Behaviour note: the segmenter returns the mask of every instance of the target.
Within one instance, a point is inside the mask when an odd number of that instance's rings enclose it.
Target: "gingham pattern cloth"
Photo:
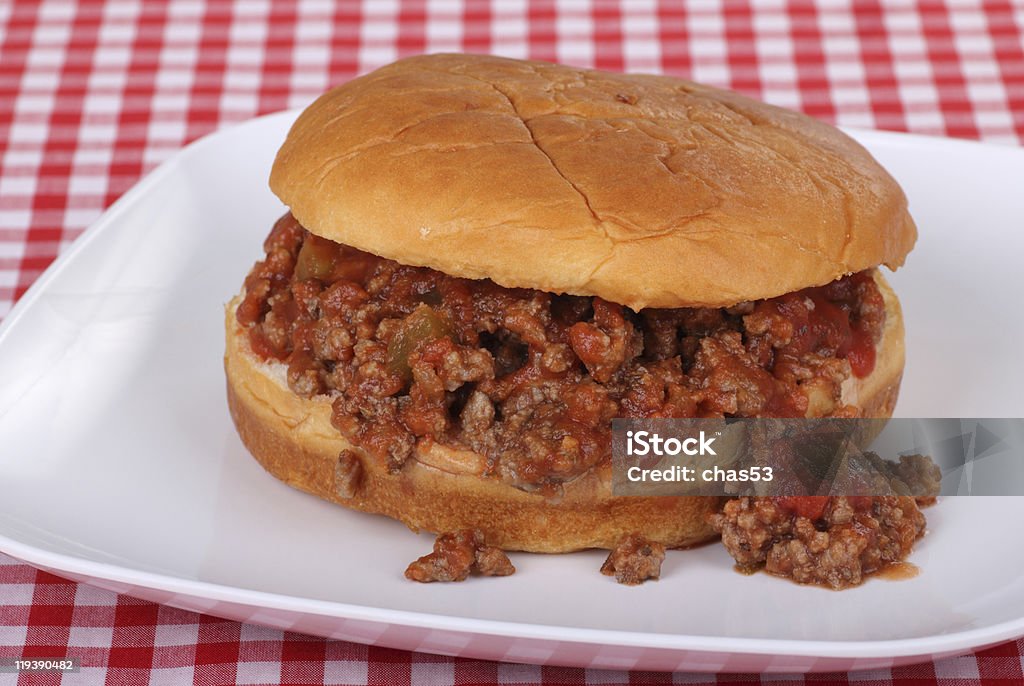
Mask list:
[[[331,3],[325,0],[224,2],[215,0],[83,2],[0,0],[0,318],[73,239],[143,174],[191,140],[226,125],[267,112],[304,105],[329,86],[403,56],[422,52],[465,51],[544,59],[615,70],[666,72],[733,89],[843,125],[980,139],[1003,144],[1024,143],[1024,4],[1023,0],[919,2],[767,0],[748,5],[699,2],[546,0],[397,0]],[[0,657],[75,655],[82,659],[82,671],[64,682],[131,684],[329,683],[348,684],[643,684],[715,682],[716,677],[593,671],[477,662],[316,639],[172,609],[65,581],[0,555]],[[1010,643],[972,655],[875,673],[792,677],[793,682],[880,684],[1022,683],[1022,642]],[[59,683],[59,675],[20,677],[17,683]],[[718,683],[759,682],[754,676],[718,676]]]

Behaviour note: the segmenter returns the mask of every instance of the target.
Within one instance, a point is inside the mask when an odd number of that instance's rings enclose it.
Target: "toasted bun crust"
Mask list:
[[[719,307],[794,291],[879,265],[900,266],[917,237],[902,190],[864,148],[830,125],[726,91],[664,76],[616,74],[544,63],[474,55],[428,55],[404,59],[329,91],[297,119],[274,163],[270,186],[310,232],[405,264],[430,267],[455,276],[492,279],[500,285],[599,297],[631,307]]]
[[[716,537],[705,518],[721,504],[719,497],[614,497],[611,493],[611,466],[590,473],[567,484],[561,497],[555,500],[476,475],[472,468],[474,454],[464,455],[437,445],[419,454],[394,475],[350,443],[331,423],[331,399],[325,396],[303,399],[288,389],[284,364],[263,362],[250,351],[247,334],[234,318],[238,297],[226,307],[227,349],[225,359],[229,408],[244,445],[272,475],[298,489],[356,510],[387,515],[414,529],[438,533],[470,528],[481,530],[489,544],[509,550],[555,553],[590,548],[613,548],[628,534],[639,532],[647,538],[673,548],[691,546]],[[893,412],[903,368],[903,327],[898,301],[879,274],[877,277],[887,304],[887,324],[879,345],[876,368],[867,379],[851,381],[844,389],[844,401],[858,400],[864,416],[888,417]],[[360,455],[363,472],[361,487],[349,498],[338,469],[340,453],[348,448]]]

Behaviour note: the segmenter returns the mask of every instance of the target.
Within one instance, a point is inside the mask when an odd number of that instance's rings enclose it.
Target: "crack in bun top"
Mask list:
[[[454,276],[490,279],[503,286],[600,297],[632,308],[723,307],[819,285],[879,265],[900,266],[917,237],[904,194],[891,176],[855,141],[826,123],[729,92],[666,76],[618,74],[488,56],[441,54],[404,59],[328,91],[298,117],[274,163],[270,186],[305,227],[323,237],[409,265],[429,267]]]

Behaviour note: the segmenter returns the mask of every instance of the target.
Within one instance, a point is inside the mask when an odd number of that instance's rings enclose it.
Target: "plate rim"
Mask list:
[[[937,654],[952,654],[1024,636],[1024,616],[982,627],[911,638],[872,640],[820,640],[714,636],[613,630],[497,620],[359,605],[249,589],[133,568],[54,551],[15,539],[0,531],[0,551],[29,565],[105,581],[194,598],[332,618],[372,622],[439,631],[557,642],[716,653],[852,659],[926,657]],[[0,323],[0,348],[27,310],[38,300],[48,286],[87,246],[191,156],[228,135],[238,135],[246,129],[267,125],[271,120],[294,121],[302,109],[290,109],[264,115],[219,128],[183,146],[150,171],[106,209],[29,287]],[[905,144],[952,146],[959,148],[984,148],[989,154],[1004,154],[1024,160],[1024,147],[898,132],[839,127],[860,143]]]
[[[898,658],[958,653],[1024,636],[1024,616],[983,627],[911,638],[850,641],[711,636],[598,629],[477,618],[368,606],[275,593],[173,576],[50,551],[0,535],[0,551],[29,565],[186,597],[302,614],[447,632],[555,642],[679,651],[799,657],[861,659]]]

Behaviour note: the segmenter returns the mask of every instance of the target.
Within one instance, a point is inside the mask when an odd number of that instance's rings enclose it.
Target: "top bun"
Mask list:
[[[727,91],[665,76],[621,74],[487,56],[443,54],[404,59],[328,91],[299,116],[278,154],[271,175],[271,188],[310,232],[405,264],[429,267],[454,276],[491,279],[502,286],[595,296],[638,310],[647,307],[722,307],[818,285],[877,265],[900,266],[917,239],[901,188],[864,148],[831,125]]]

